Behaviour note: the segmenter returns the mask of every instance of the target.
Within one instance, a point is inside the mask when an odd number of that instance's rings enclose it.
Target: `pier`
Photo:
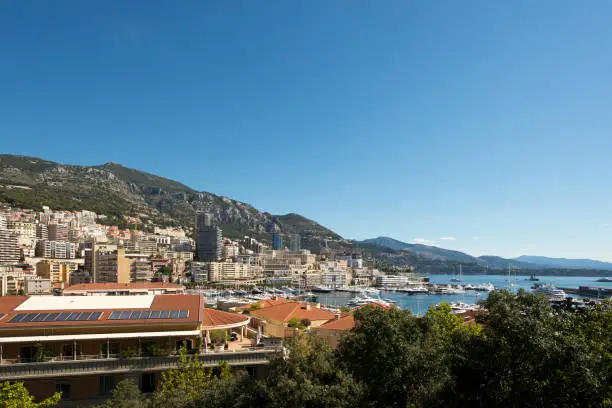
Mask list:
[[[612,289],[608,288],[588,286],[580,286],[577,288],[560,287],[558,288],[564,291],[568,294],[572,294],[586,297],[591,298],[600,299],[604,299],[612,296]]]

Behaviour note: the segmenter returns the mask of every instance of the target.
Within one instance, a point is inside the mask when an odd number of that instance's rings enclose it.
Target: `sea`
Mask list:
[[[381,291],[379,297],[384,300],[389,299],[395,301],[397,306],[403,309],[409,310],[416,315],[423,315],[430,306],[434,306],[442,302],[462,302],[470,304],[476,303],[481,300],[485,300],[488,294],[484,292],[467,291],[461,294],[447,295],[430,294],[414,295],[390,291]],[[508,275],[462,275],[462,283],[475,285],[486,283],[491,283],[498,289],[505,289],[517,292],[520,287],[530,292],[534,282],[529,281],[529,276],[513,276],[509,279]],[[612,288],[612,282],[596,282],[597,277],[561,276],[540,276],[538,282],[549,283],[559,287],[577,288],[581,286],[594,286],[606,288]],[[333,292],[331,293],[316,293],[315,301],[327,306],[344,306],[357,294],[342,292]],[[430,283],[443,284],[457,284],[457,282],[451,282],[452,277],[457,279],[456,275],[437,275],[428,275]]]

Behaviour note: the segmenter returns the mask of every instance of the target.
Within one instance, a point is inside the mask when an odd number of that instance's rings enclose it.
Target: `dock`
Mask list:
[[[558,287],[568,294],[572,294],[586,297],[591,298],[600,299],[604,299],[612,297],[612,288],[608,288],[589,286],[579,286],[578,288]]]

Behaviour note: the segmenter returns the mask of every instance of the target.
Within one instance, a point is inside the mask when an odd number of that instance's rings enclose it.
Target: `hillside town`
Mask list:
[[[269,226],[271,247],[247,235],[239,240],[227,239],[208,213],[196,213],[192,232],[182,228],[123,229],[103,223],[105,217],[90,211],[57,211],[44,206],[41,212],[4,206],[0,212],[0,274],[2,286],[0,301],[0,380],[20,380],[36,399],[44,399],[60,391],[63,404],[92,402],[92,396],[105,397],[125,378],[131,378],[145,394],[155,391],[162,380],[161,372],[178,365],[177,355],[184,349],[208,365],[223,363],[248,369],[253,376],[260,377],[283,341],[305,331],[312,333],[333,347],[356,325],[349,309],[331,308],[314,301],[311,291],[352,290],[372,290],[375,283],[396,281],[400,276],[386,276],[366,264],[359,254],[324,252],[316,255],[301,247],[299,234],[290,234],[288,248],[283,245],[283,235],[276,225]],[[386,310],[394,305],[372,298],[354,306],[356,310],[367,303]],[[138,225],[139,219],[131,218],[126,222]]]
[[[285,236],[274,223],[269,228],[271,247],[249,236],[234,240],[224,237],[222,229],[215,225],[209,213],[196,214],[193,228],[147,226],[147,232],[136,228],[125,229],[103,223],[105,216],[89,211],[58,211],[45,207],[40,211],[8,207],[0,208],[0,271],[2,295],[36,295],[58,293],[73,285],[89,283],[116,283],[121,284],[151,282],[177,283],[192,287],[241,287],[262,285],[300,287],[306,290],[318,287],[337,289],[351,286],[368,287],[384,274],[366,264],[359,253],[334,253],[330,251],[314,254],[301,247],[300,234]],[[134,217],[125,217],[126,223],[137,226],[141,220]]]

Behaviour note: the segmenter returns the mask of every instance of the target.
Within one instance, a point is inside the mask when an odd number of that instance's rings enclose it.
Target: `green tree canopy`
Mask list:
[[[38,403],[34,402],[34,397],[31,395],[22,382],[17,382],[12,384],[9,382],[2,382],[0,385],[0,408],[49,408],[57,406],[61,397],[61,393],[56,393],[52,396]]]

